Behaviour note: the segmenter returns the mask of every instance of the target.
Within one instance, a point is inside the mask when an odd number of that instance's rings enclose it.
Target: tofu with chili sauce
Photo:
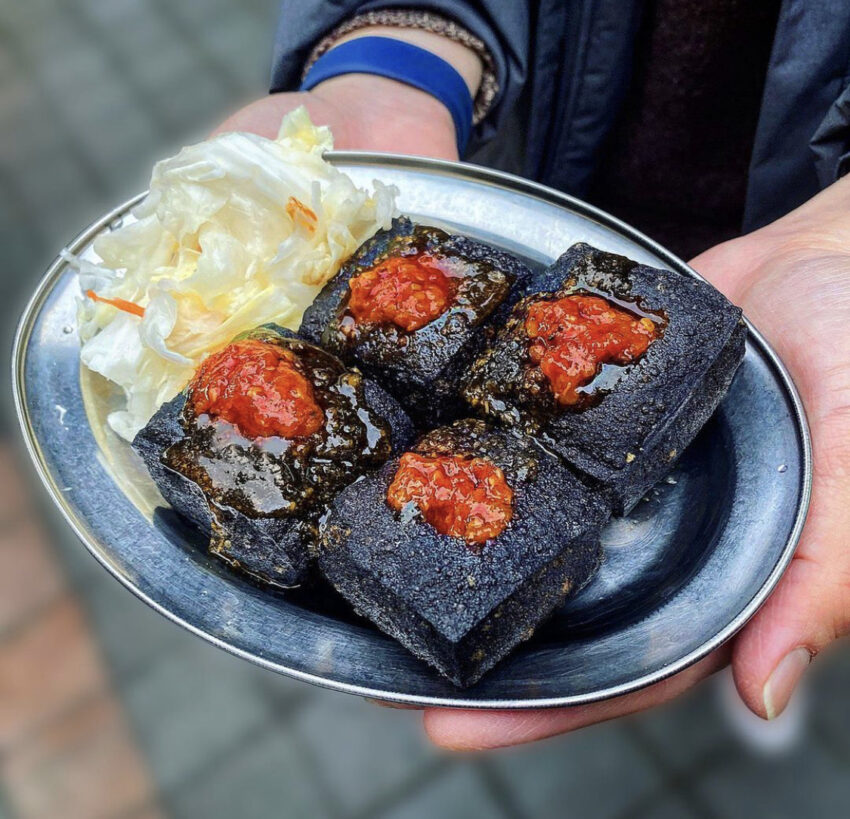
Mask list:
[[[429,432],[414,446],[386,464],[380,471],[347,487],[333,501],[321,528],[319,563],[322,572],[353,607],[458,686],[470,686],[522,641],[566,598],[591,580],[601,560],[599,533],[610,512],[602,494],[590,491],[574,474],[529,437],[466,418]]]
[[[508,308],[515,299],[514,283],[527,281],[531,271],[516,257],[469,238],[451,235],[435,227],[421,226],[402,218],[396,220],[390,230],[378,233],[349,259],[304,314],[300,332],[380,382],[420,422],[436,423],[457,416],[464,406],[457,393],[458,378],[492,335],[492,328],[506,317]]]
[[[532,281],[528,295],[518,302],[492,345],[482,352],[464,376],[462,392],[471,409],[486,417],[540,438],[545,447],[608,491],[616,515],[628,512],[655,482],[664,476],[713,413],[727,391],[744,354],[746,329],[739,309],[708,283],[668,270],[657,269],[578,243]]]
[[[335,494],[356,478],[381,465],[412,439],[412,426],[403,410],[379,385],[343,365],[335,356],[275,325],[267,325],[242,336],[205,359],[185,391],[162,407],[133,441],[165,499],[178,512],[195,523],[209,538],[209,552],[262,583],[285,587],[297,585],[306,578],[317,533],[317,521]]]

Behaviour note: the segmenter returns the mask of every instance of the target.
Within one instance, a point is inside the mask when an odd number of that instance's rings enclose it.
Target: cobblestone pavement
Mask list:
[[[712,684],[663,709],[527,748],[482,756],[441,754],[426,743],[417,712],[381,709],[354,697],[334,694],[273,675],[206,645],[149,610],[99,568],[52,512],[18,451],[7,402],[1,409],[0,478],[0,817],[151,819],[164,816],[198,819],[274,817],[418,819],[422,817],[614,818],[845,816],[850,798],[850,747],[847,696],[850,662],[846,649],[821,663],[810,688],[811,711],[792,748],[769,756],[752,752],[731,730]],[[202,134],[234,106],[265,91],[277,0],[0,0],[0,299],[6,310],[1,339],[6,360],[15,314],[55,251],[98,214],[144,187],[152,161]]]

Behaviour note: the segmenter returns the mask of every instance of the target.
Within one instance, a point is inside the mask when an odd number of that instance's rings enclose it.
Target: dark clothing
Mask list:
[[[271,90],[288,90],[298,87],[300,72],[312,46],[345,19],[368,9],[409,8],[428,10],[455,20],[484,41],[494,56],[501,89],[493,111],[477,129],[478,141],[488,140],[514,113],[514,105],[525,126],[523,174],[578,196],[588,197],[607,139],[616,139],[615,124],[624,111],[622,105],[632,80],[635,49],[639,47],[644,0],[366,0],[303,0],[283,4],[276,42]],[[783,0],[775,33],[748,174],[743,226],[746,231],[764,225],[806,201],[850,164],[850,2],[846,0]],[[686,184],[692,187],[705,184],[698,162]],[[729,96],[739,93],[737,83],[728,89]]]
[[[738,235],[743,222],[748,170],[781,0],[648,0],[636,45],[633,76],[619,116],[603,148],[587,194],[588,200],[635,226],[686,259],[707,247]]]

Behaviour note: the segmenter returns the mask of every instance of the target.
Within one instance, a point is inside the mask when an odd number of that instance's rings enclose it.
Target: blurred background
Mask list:
[[[0,451],[0,818],[105,819],[301,817],[339,819],[454,817],[625,819],[680,817],[847,816],[850,802],[850,654],[845,648],[817,661],[801,701],[769,731],[735,707],[728,678],[721,676],[668,707],[530,747],[484,755],[449,755],[428,746],[418,712],[383,709],[352,696],[331,693],[263,671],[207,645],[145,607],[98,566],[54,513],[23,454],[9,398],[8,367],[3,365]],[[239,104],[265,94],[278,0],[0,0],[0,296],[4,362],[8,357],[15,321],[28,296],[56,252],[95,217],[144,188],[153,161],[202,136]]]

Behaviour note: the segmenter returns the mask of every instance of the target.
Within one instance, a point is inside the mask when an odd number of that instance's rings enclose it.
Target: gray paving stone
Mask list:
[[[109,104],[110,89],[107,82],[112,76],[109,63],[103,54],[95,49],[89,48],[82,37],[73,49],[68,49],[66,59],[62,61],[52,60],[42,61],[37,68],[42,84],[47,88],[59,104],[77,105],[86,98],[98,100],[102,99],[104,104]]]
[[[104,125],[110,125],[105,115],[111,115],[112,122],[118,122],[122,112],[121,107],[136,107],[135,102],[129,98],[127,85],[111,69],[107,63],[102,62],[93,66],[81,84],[75,82],[63,94],[65,121],[79,131],[85,132],[89,137],[99,132]]]
[[[153,96],[165,99],[175,94],[181,88],[178,84],[183,78],[202,68],[196,55],[177,39],[169,39],[159,42],[153,37],[153,45],[157,45],[156,59],[150,59],[146,50],[132,66],[132,75],[134,80]]]
[[[22,177],[46,155],[67,152],[67,145],[63,143],[57,133],[54,111],[49,100],[34,87],[32,79],[14,68],[10,68],[10,72],[3,75],[3,81],[0,85],[0,162],[7,173]]]
[[[159,100],[159,109],[178,129],[183,143],[203,139],[213,127],[236,107],[233,99],[210,74],[201,67],[174,78],[174,85],[170,94]]]
[[[760,756],[738,750],[730,753],[721,765],[697,779],[694,784],[695,790],[716,816],[726,819],[751,819],[755,817],[769,817],[773,819],[797,819],[801,817],[847,817],[850,800],[850,777],[847,770],[832,759],[815,743],[807,740],[791,753],[781,756]]]
[[[200,138],[209,130],[209,126],[229,112],[232,103],[226,92],[194,57],[183,51],[176,54],[164,54],[162,63],[154,62],[137,75],[148,87],[155,109],[160,117],[169,124],[175,132]]]
[[[92,80],[89,93],[78,98],[74,104],[68,106],[65,118],[67,125],[76,134],[90,162],[98,168],[101,176],[107,180],[113,196],[104,208],[113,204],[129,190],[138,190],[147,184],[154,161],[163,155],[162,138],[148,113],[131,94],[126,83],[109,73]]]
[[[0,228],[0,245],[4,250],[4,266],[16,275],[0,278],[0,302],[7,306],[7,315],[19,316],[25,304],[25,296],[19,276],[27,283],[35,284],[35,278],[29,275],[37,269],[34,261],[38,252],[25,237],[27,226],[12,222],[11,229]],[[12,327],[5,327],[0,334],[0,342],[3,346],[3,353],[11,352]],[[5,395],[5,399],[10,400],[12,395]]]
[[[24,194],[33,207],[39,209],[59,196],[69,194],[75,198],[85,195],[88,186],[85,174],[74,157],[67,150],[51,150],[47,143],[38,163],[27,163],[27,170],[18,169],[17,176],[21,182]],[[71,210],[66,203],[65,210]],[[34,123],[35,126],[43,123]]]
[[[67,26],[68,8],[59,0],[52,0],[48,2],[38,1],[32,5],[38,6],[39,23],[33,26],[26,32],[26,36],[19,36],[17,41],[21,50],[26,53],[36,76],[40,76],[47,66],[52,66],[61,61],[61,54],[90,50],[92,45],[75,26]],[[28,1],[19,5],[29,5]]]
[[[97,18],[91,23],[109,31],[113,38],[113,46],[120,54],[121,62],[125,65],[128,72],[134,75],[146,76],[146,67],[164,57],[167,65],[172,65],[173,60],[182,56],[177,65],[194,60],[191,51],[159,12],[155,4],[149,1],[139,2],[124,10],[123,17],[119,25],[109,24],[103,25],[103,21]],[[161,77],[158,71],[153,77]]]
[[[321,795],[293,741],[290,733],[280,728],[272,728],[259,735],[257,739],[246,744],[203,777],[197,779],[170,800],[170,814],[176,819],[267,819],[284,816],[288,819],[322,819],[328,814],[323,805]]]
[[[247,14],[251,14],[255,19],[263,24],[271,27],[270,30],[276,25],[280,11],[281,5],[280,0],[243,0],[241,7]]]
[[[702,815],[695,812],[677,795],[670,793],[665,793],[657,802],[652,801],[644,808],[630,815],[631,819],[698,819]]]
[[[814,722],[846,756],[850,760],[850,735],[847,728],[850,723],[850,702],[847,693],[850,688],[850,647],[844,642],[816,660],[811,669],[811,678],[806,680],[810,684],[809,699],[812,704],[812,716]]]
[[[101,175],[109,180],[109,187],[113,195],[109,203],[99,209],[104,212],[111,204],[116,204],[147,188],[152,166],[157,160],[172,153],[162,148],[160,137],[156,134],[155,127],[147,115],[128,100],[119,101],[111,113],[101,112],[91,118],[87,126],[85,141],[92,163],[96,165]]]
[[[23,80],[22,68],[17,55],[13,55],[12,51],[8,49],[0,50],[0,71],[3,71],[4,82],[0,87],[0,101],[6,101],[10,79],[14,76],[18,79]]]
[[[28,134],[32,127],[30,117],[35,106],[34,101],[32,78],[26,75],[25,70],[9,52],[0,50],[0,72],[2,70],[3,82],[0,86],[0,122],[3,126],[0,136],[0,145],[4,150],[2,157],[5,162],[7,158],[5,150],[21,139],[22,134]]]
[[[81,223],[78,207],[68,208],[68,196],[72,197],[78,202],[85,201],[90,190],[90,182],[85,171],[74,158],[62,153],[45,155],[39,166],[33,167],[26,177],[26,196],[32,212],[37,213],[46,233],[58,237],[60,233],[76,232],[86,225]],[[54,254],[59,248],[52,248]]]
[[[506,815],[468,762],[455,759],[448,770],[404,799],[398,806],[384,814],[380,814],[380,819],[422,819],[426,817],[438,817],[442,819],[503,819]]]
[[[134,679],[124,690],[123,698],[159,786],[166,790],[177,786],[214,763],[266,723],[271,716],[271,708],[266,698],[259,696],[252,666],[196,639],[187,643],[183,650],[165,655],[144,674]]]
[[[149,4],[140,0],[76,0],[75,8],[86,12],[98,25],[112,29],[120,29],[149,16]]]
[[[731,737],[725,717],[720,711],[714,681],[710,680],[670,703],[630,718],[635,728],[672,771],[681,772],[693,766],[709,755],[718,751]]]
[[[203,15],[203,25],[197,25],[195,8],[181,4],[169,5],[170,12],[183,28],[191,33],[196,43],[206,50],[208,60],[212,61],[216,68],[241,87],[244,92],[259,97],[266,91],[273,43],[270,34],[275,21],[274,14],[264,21],[248,13],[243,5],[237,6],[226,2],[218,10],[210,9]]]
[[[245,1],[239,2],[232,0],[195,0],[190,4],[175,4],[171,11],[174,15],[182,18],[186,24],[195,26],[201,29],[205,29],[218,18],[246,15],[251,4]]]
[[[68,147],[51,121],[50,107],[45,101],[33,95],[31,86],[22,85],[21,98],[0,104],[0,154],[3,173],[16,181],[19,190],[26,196],[31,172],[45,157],[68,154]],[[13,77],[11,85],[16,84]]]
[[[383,708],[353,696],[319,691],[307,707],[298,715],[294,725],[298,733],[318,768],[320,777],[344,815],[359,813],[393,789],[400,787],[437,756],[437,751],[427,743],[421,725],[421,716],[418,712]]]
[[[0,24],[7,30],[10,35],[22,40],[29,40],[33,38],[50,23],[51,16],[55,9],[56,0],[27,0],[27,2],[8,2],[0,3]]]
[[[661,786],[661,779],[654,767],[636,748],[620,724],[606,723],[551,740],[498,753],[495,766],[519,806],[527,816],[537,819],[560,819],[565,815],[603,819],[618,816]]]
[[[110,666],[119,681],[139,674],[156,663],[159,657],[179,646],[183,647],[198,639],[152,609],[104,571],[95,575],[82,591],[83,601],[92,621],[99,643]]]
[[[7,296],[3,300],[8,315],[10,309],[20,305],[11,303],[15,297],[11,294],[30,295],[29,290],[36,284],[38,271],[27,264],[27,260],[42,254],[44,242],[39,224],[34,224],[26,208],[22,207],[20,189],[13,179],[5,173],[5,169],[0,169],[3,179],[0,185],[0,230],[4,251],[4,266],[10,274],[0,278],[0,285]],[[23,463],[28,463],[28,458],[24,457]]]
[[[96,15],[90,13],[84,23],[91,31],[91,37],[104,43],[103,48],[115,70],[135,92],[140,107],[151,114],[169,137],[179,132],[201,114],[207,114],[211,103],[223,107],[222,90],[203,72],[203,62],[196,49],[182,40],[155,7],[148,3],[140,3],[133,12],[135,16],[119,25],[103,25]]]
[[[257,667],[255,671],[256,682],[261,693],[269,702],[278,714],[287,714],[295,708],[306,707],[308,701],[315,695],[320,695],[315,686],[283,675],[275,672]]]

